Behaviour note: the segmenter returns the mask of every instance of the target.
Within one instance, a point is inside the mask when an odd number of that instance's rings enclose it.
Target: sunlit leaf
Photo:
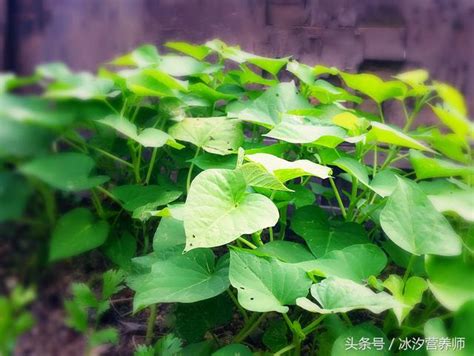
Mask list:
[[[243,137],[242,125],[238,120],[230,119],[223,117],[211,117],[207,118],[186,118],[181,121],[170,128],[169,132],[174,138],[178,140],[192,143],[198,147],[210,153],[225,155],[235,152],[242,145]]]
[[[229,276],[231,283],[238,291],[238,299],[240,304],[245,308],[252,311],[261,312],[275,311],[281,313],[286,313],[288,309],[287,305],[295,304],[296,299],[307,295],[311,282],[304,271],[292,264],[285,263],[273,258],[268,259],[241,251],[235,251],[231,250],[231,258]]]
[[[328,178],[332,172],[330,168],[312,162],[308,160],[304,160],[288,161],[270,154],[262,153],[258,153],[254,154],[246,155],[246,158],[252,162],[258,163],[264,166],[266,170],[277,177],[282,183],[292,179],[304,176],[315,176],[324,179]]]
[[[380,215],[380,221],[382,229],[389,238],[400,247],[414,255],[433,254],[447,256],[460,255],[462,247],[460,239],[444,216],[436,210],[422,190],[413,182],[403,179],[398,178],[398,183],[396,188],[388,200]]]
[[[259,194],[247,192],[247,184],[243,172],[219,169],[212,169],[200,173],[192,182],[186,201],[184,223],[186,234],[186,251],[196,248],[220,246],[233,241],[244,234],[250,234],[276,224],[279,216],[278,210],[271,200],[264,196]]]
[[[343,313],[353,310],[361,309],[365,309],[377,314],[400,305],[392,296],[384,292],[376,293],[367,287],[349,280],[340,278],[330,277],[317,284],[314,284],[311,288],[311,295],[316,300],[317,304],[306,298],[298,298],[296,304],[302,308],[311,312],[320,314]]]
[[[371,275],[377,276],[385,267],[387,263],[387,258],[381,249],[375,245],[371,244],[358,244],[346,247],[340,250],[334,250],[315,260],[298,263],[298,265],[306,271],[318,276],[325,277],[337,277],[351,280],[359,283],[364,281]]]

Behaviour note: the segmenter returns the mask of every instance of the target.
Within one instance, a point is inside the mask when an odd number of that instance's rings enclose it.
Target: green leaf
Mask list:
[[[383,283],[383,286],[389,290],[395,299],[399,301],[401,305],[394,308],[394,312],[400,325],[417,303],[421,303],[423,294],[428,288],[427,282],[422,278],[415,276],[411,277],[404,283],[403,279],[399,276],[391,274]]]
[[[270,154],[262,153],[257,153],[255,154],[246,155],[247,159],[252,162],[258,163],[264,166],[266,170],[277,177],[283,183],[292,179],[304,176],[315,176],[324,179],[328,178],[332,172],[330,168],[312,162],[308,160],[298,160],[291,162],[280,158]]]
[[[268,189],[282,191],[290,191],[277,177],[269,172],[262,164],[256,163],[247,163],[238,168],[238,169],[243,175],[246,182],[249,186]]]
[[[172,76],[176,77],[180,77],[212,72],[220,68],[217,66],[211,67],[210,63],[199,61],[194,58],[186,56],[169,55],[165,55],[160,57],[159,65],[156,67],[160,70]]]
[[[392,296],[384,292],[376,293],[367,287],[349,280],[340,278],[330,277],[317,284],[314,284],[311,288],[311,294],[318,304],[317,304],[306,298],[298,298],[296,302],[299,307],[314,313],[324,314],[337,313],[344,313],[352,310],[365,309],[378,314],[386,310],[400,305]]]
[[[329,147],[335,147],[346,139],[346,131],[338,126],[326,124],[322,122],[310,122],[303,117],[291,116],[285,116],[283,121],[276,125],[271,131],[264,135],[265,136],[291,143],[304,144],[314,143]]]
[[[407,91],[405,84],[399,81],[384,81],[372,74],[358,74],[340,73],[347,86],[360,92],[370,97],[379,104],[387,100],[403,98]]]
[[[465,303],[474,299],[474,264],[470,261],[465,261],[462,256],[454,257],[426,256],[425,261],[425,267],[429,278],[428,282],[430,289],[436,298],[443,306],[449,310],[456,311]]]
[[[155,256],[159,259],[166,259],[172,256],[181,254],[185,246],[186,239],[183,222],[171,217],[163,217],[160,222],[153,237],[153,248]]]
[[[286,70],[293,74],[304,83],[307,84],[314,84],[316,77],[312,67],[302,63],[300,63],[294,60],[290,60],[287,65]]]
[[[237,155],[228,155],[224,156],[207,153],[206,152],[194,158],[189,161],[193,163],[202,170],[213,169],[232,169],[236,167],[237,161]]]
[[[186,251],[200,247],[211,247],[224,245],[233,241],[244,234],[250,234],[268,227],[273,226],[277,223],[279,215],[276,207],[271,200],[264,196],[259,194],[247,192],[247,185],[244,175],[239,171],[223,170],[218,169],[201,172],[192,182],[187,198],[185,208],[184,223],[186,234]]]
[[[304,271],[292,264],[285,263],[273,258],[268,259],[256,256],[250,253],[232,250],[231,252],[229,277],[231,283],[238,291],[238,298],[239,302],[245,309],[258,312],[262,312],[275,311],[281,313],[286,313],[289,309],[286,305],[295,303],[296,298],[307,295],[311,282]]]
[[[71,124],[75,120],[75,115],[70,110],[66,110],[60,107],[54,106],[51,100],[30,96],[0,95],[0,118],[7,118],[25,125],[32,125],[56,129],[65,127]]]
[[[31,194],[32,190],[24,178],[12,172],[0,172],[0,223],[5,221],[17,219],[21,217],[26,207],[26,205]]]
[[[212,352],[212,356],[252,356],[253,354],[250,349],[246,346],[242,344],[229,344],[213,353]]]
[[[269,348],[272,352],[276,352],[284,347],[288,344],[288,339],[287,335],[288,331],[288,327],[284,320],[278,319],[271,322],[271,323],[266,329],[263,335],[262,340],[263,344]]]
[[[369,242],[366,231],[361,225],[354,223],[350,223],[330,222],[325,212],[320,208],[316,206],[307,206],[297,209],[292,219],[291,227],[293,231],[304,239],[313,254],[317,257],[322,257],[327,253],[334,250],[339,250],[345,247],[357,244],[363,244]]]
[[[229,46],[220,40],[215,39],[211,41],[208,41],[205,45],[209,48],[215,51],[225,59],[230,59],[238,63],[243,63],[247,62],[253,64],[258,67],[267,71],[275,76],[288,62],[289,57],[283,58],[269,58],[256,55],[246,52],[242,50],[238,47]]]
[[[338,101],[348,101],[360,104],[362,101],[362,99],[356,96],[351,94],[347,91],[332,84],[322,79],[318,79],[313,84],[309,85],[309,89],[310,95],[319,100],[320,103],[327,104],[332,103]]]
[[[423,151],[427,151],[434,152],[433,150],[416,140],[401,131],[400,130],[385,124],[374,121],[372,121],[370,130],[367,137],[369,141],[375,141],[405,147],[417,149]]]
[[[438,106],[432,106],[432,110],[441,121],[448,127],[458,136],[460,140],[465,141],[468,135],[472,137],[474,136],[474,124],[464,115],[449,107],[437,105]]]
[[[178,354],[182,349],[182,341],[173,334],[169,334],[160,338],[154,347],[156,355],[161,356],[174,356]]]
[[[138,185],[124,185],[115,187],[112,191],[115,197],[121,201],[123,208],[129,211],[134,211],[137,209],[144,207],[151,210],[159,206],[162,206],[172,202],[179,198],[182,194],[182,192],[165,186],[151,185],[146,186]]]
[[[470,222],[474,222],[474,189],[470,189],[466,190],[451,190],[438,194],[432,195],[428,195],[428,197],[431,202],[436,209],[438,211],[442,213],[454,213],[461,217],[465,220]]]
[[[390,342],[381,330],[369,323],[363,323],[349,328],[337,337],[333,344],[331,356],[338,356],[342,355],[347,356],[358,356],[362,355],[367,356],[388,356],[392,354],[388,349],[390,344]],[[370,349],[365,348],[363,340],[367,340],[370,344]]]
[[[434,81],[434,87],[438,94],[448,107],[453,109],[457,111],[460,115],[467,116],[467,106],[463,96],[457,89],[445,83],[438,82]]]
[[[305,98],[298,94],[295,86],[293,82],[281,83],[266,90],[263,94],[253,101],[243,110],[238,113],[237,117],[242,120],[262,125],[271,128],[281,121],[282,114],[284,114],[291,110],[311,108],[311,106]]]
[[[60,218],[53,231],[49,249],[49,260],[54,261],[74,256],[101,246],[106,240],[108,235],[109,229],[107,222],[102,220],[98,221],[94,221],[94,217],[90,211],[84,208],[77,208],[67,213]]]
[[[128,285],[136,292],[133,303],[134,311],[140,310],[150,305],[160,303],[191,303],[211,298],[220,294],[228,288],[229,284],[228,275],[229,271],[228,260],[225,256],[219,259],[216,264],[214,253],[208,249],[198,249],[190,252],[184,255],[178,255],[165,260],[158,260],[152,264],[150,272],[145,274],[131,276],[128,281]]]
[[[125,273],[120,270],[108,270],[102,275],[103,281],[102,294],[102,298],[106,300],[113,296],[113,295],[117,293],[124,287],[120,286],[125,279]]]
[[[410,150],[410,161],[414,169],[418,179],[422,179],[440,177],[444,177],[461,176],[465,177],[474,176],[474,167],[461,165],[456,163],[441,159],[427,157],[418,151]]]
[[[124,78],[127,86],[130,91],[138,96],[174,97],[183,91],[187,91],[188,87],[188,83],[184,81],[181,81],[173,77],[166,73],[154,68],[140,70],[119,72],[119,75]]]
[[[144,129],[138,133],[138,130],[136,126],[128,120],[117,115],[111,115],[103,119],[96,121],[112,128],[123,135],[139,143],[145,147],[161,147],[165,145],[168,145],[174,148],[180,149],[184,147],[184,146],[176,142],[173,137],[163,131],[153,128],[148,128]]]
[[[164,44],[164,46],[193,57],[199,60],[203,60],[210,52],[210,49],[205,46],[201,45],[195,45],[184,42],[168,42]]]
[[[109,328],[105,328],[100,330],[96,330],[91,334],[89,339],[88,342],[92,347],[95,347],[106,344],[110,344],[117,345],[119,342],[119,334],[117,329],[111,327]]]
[[[351,280],[357,282],[365,281],[370,276],[377,276],[385,267],[387,263],[387,258],[381,249],[377,246],[373,244],[359,244],[346,247],[341,250],[334,250],[315,260],[298,263],[298,265],[306,271],[321,277],[337,277]]]
[[[102,250],[109,260],[124,270],[128,270],[131,266],[131,259],[135,256],[137,249],[137,242],[133,235],[132,236],[129,232],[125,232],[117,236],[114,236],[108,239],[106,243],[103,245]]]
[[[177,335],[189,343],[201,341],[207,331],[211,331],[219,326],[227,324],[231,321],[234,313],[232,300],[224,293],[216,297],[195,303],[178,304],[174,313],[176,320],[175,330]]]
[[[145,67],[159,63],[160,57],[156,48],[154,45],[147,44],[139,47],[127,54],[117,58],[112,61],[111,64],[122,66],[129,66],[133,65],[139,67]]]
[[[276,240],[267,243],[262,246],[258,247],[257,251],[262,254],[266,256],[277,258],[284,262],[292,263],[296,263],[313,260],[315,258],[306,247],[299,243],[288,241],[283,241]]]
[[[174,138],[178,140],[192,143],[210,153],[221,155],[227,155],[236,151],[243,144],[243,136],[242,125],[238,120],[234,120],[223,117],[210,117],[208,118],[186,118],[170,128],[169,132]]]
[[[48,98],[61,99],[70,99],[89,100],[94,99],[99,100],[104,100],[113,88],[113,81],[109,79],[95,77],[89,73],[80,73],[76,74],[71,74],[70,76],[62,78],[60,81],[49,84],[45,93],[44,96]]]
[[[386,170],[379,171],[374,177],[370,183],[370,188],[375,192],[382,197],[386,197],[392,194],[396,187],[398,182],[397,177],[399,177],[394,171],[389,169],[384,169]]]
[[[365,186],[369,187],[369,179],[368,174],[367,167],[358,161],[352,158],[348,157],[341,157],[337,159],[331,163],[342,169],[354,177]]]
[[[109,180],[109,177],[103,176],[90,176],[95,164],[94,160],[85,154],[70,152],[66,152],[38,158],[32,160],[27,163],[20,166],[19,169],[23,174],[34,177],[46,183],[55,188],[67,191],[80,191],[92,188],[102,184]]]
[[[23,157],[36,156],[47,153],[55,136],[49,129],[33,125],[26,125],[23,123],[0,115],[1,124],[0,127],[0,157],[12,156],[15,157]]]
[[[396,188],[388,200],[380,215],[380,220],[381,226],[386,235],[397,245],[407,251],[415,255],[432,254],[448,256],[459,255],[462,250],[462,245],[459,237],[453,230],[446,218],[437,211],[421,189],[413,182],[403,179],[398,178],[398,183]]]

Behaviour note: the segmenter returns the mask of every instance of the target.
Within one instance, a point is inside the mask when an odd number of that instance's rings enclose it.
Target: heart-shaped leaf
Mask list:
[[[373,244],[359,244],[346,247],[341,250],[334,250],[315,260],[298,263],[301,268],[318,276],[325,277],[337,277],[351,280],[357,282],[365,281],[370,276],[377,276],[385,267],[387,263],[387,258],[381,249],[377,246]]]
[[[397,245],[407,251],[415,255],[432,254],[448,256],[459,255],[462,250],[462,244],[460,239],[444,216],[435,209],[433,205],[422,190],[414,183],[405,179],[398,178],[398,183],[396,188],[388,200],[380,215],[380,222],[383,230],[388,237]]]
[[[170,128],[169,132],[174,138],[178,140],[192,143],[210,153],[221,155],[226,155],[236,152],[243,142],[243,133],[241,123],[237,120],[229,119],[225,117],[210,117],[208,118],[186,118]]]
[[[241,171],[214,169],[202,172],[192,181],[186,202],[184,216],[184,223],[186,234],[186,251],[200,247],[211,247],[224,245],[233,241],[244,234],[250,234],[276,224],[279,217],[278,210],[271,200],[264,196],[259,194],[247,192],[247,184]]]
[[[326,213],[320,208],[316,206],[306,206],[297,210],[293,216],[291,226],[293,231],[304,239],[313,254],[317,257],[322,257],[327,253],[334,250],[339,250],[351,245],[369,243],[367,233],[361,225],[354,223],[330,222]]]
[[[91,212],[84,208],[77,208],[67,213],[60,218],[54,229],[50,243],[49,254],[49,260],[54,261],[74,256],[101,246],[106,241],[109,230],[109,226],[106,221],[95,221]]]
[[[281,121],[282,115],[291,110],[300,109],[311,108],[311,106],[305,98],[299,95],[293,82],[281,83],[272,87],[264,92],[262,95],[253,101],[244,109],[238,114],[238,118],[244,121],[248,121],[268,127],[273,127]]]
[[[184,255],[176,255],[164,260],[158,260],[151,264],[151,272],[140,275],[131,276],[128,281],[128,285],[136,292],[134,299],[134,311],[140,310],[150,305],[158,303],[191,303],[211,298],[220,294],[228,288],[229,284],[228,273],[229,273],[228,256],[224,256],[216,262],[215,257],[211,250],[207,249],[200,249],[188,253]]]
[[[427,282],[422,278],[415,276],[409,278],[405,283],[400,276],[395,275],[391,275],[383,282],[383,286],[389,290],[396,300],[403,304],[398,307],[394,308],[394,312],[400,324],[407,317],[409,313],[415,306],[417,304],[421,302],[423,294],[428,288]]]
[[[289,309],[286,305],[295,303],[296,299],[307,295],[311,282],[304,271],[292,264],[285,263],[273,258],[269,259],[245,252],[232,250],[231,257],[229,277],[232,285],[238,290],[238,299],[240,304],[248,310],[259,312],[263,312],[274,311],[282,313],[286,313]]]

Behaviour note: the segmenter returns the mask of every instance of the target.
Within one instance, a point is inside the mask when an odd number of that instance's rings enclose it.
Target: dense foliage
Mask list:
[[[426,70],[412,70],[385,81],[372,74],[353,74],[319,65],[311,67],[289,58],[268,58],[254,55],[216,40],[200,45],[176,42],[164,45],[173,53],[160,54],[154,46],[145,45],[102,66],[96,74],[76,73],[59,63],[40,65],[31,77],[0,75],[0,219],[6,229],[17,229],[17,238],[42,240],[47,248],[35,250],[34,269],[51,268],[56,262],[98,249],[114,269],[104,273],[99,289],[79,282],[72,286],[73,298],[65,303],[69,326],[88,335],[89,347],[118,341],[119,335],[112,325],[102,325],[100,317],[110,309],[110,297],[126,287],[134,291],[133,311],[150,313],[146,336],[136,355],[245,355],[253,353],[340,355],[356,353],[348,348],[348,340],[374,339],[386,345],[363,353],[371,356],[397,353],[405,337],[466,337],[466,346],[455,355],[474,354],[474,226],[474,169],[471,148],[474,132],[462,94],[447,84],[430,80]],[[34,297],[33,290],[18,288],[8,297],[0,297],[0,332],[0,350],[11,351],[15,338],[33,322],[25,309]],[[153,331],[158,304],[173,303],[174,324],[170,334],[158,339]],[[233,339],[220,339],[217,331],[232,323]],[[419,125],[418,117],[435,118],[430,125]],[[416,354],[438,354],[423,347]]]

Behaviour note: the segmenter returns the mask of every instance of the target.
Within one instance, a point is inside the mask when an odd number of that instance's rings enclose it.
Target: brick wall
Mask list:
[[[291,55],[309,64],[322,63],[353,71],[360,70],[375,71],[387,76],[399,71],[419,67],[427,68],[436,79],[447,81],[461,89],[468,97],[470,109],[474,110],[474,0],[201,0],[0,0],[0,66],[25,74],[31,72],[36,63],[60,59],[76,69],[93,69],[100,63],[145,42],[159,44],[169,40],[183,40],[200,42],[217,37],[250,51],[269,56]],[[8,21],[8,31],[2,30]]]

